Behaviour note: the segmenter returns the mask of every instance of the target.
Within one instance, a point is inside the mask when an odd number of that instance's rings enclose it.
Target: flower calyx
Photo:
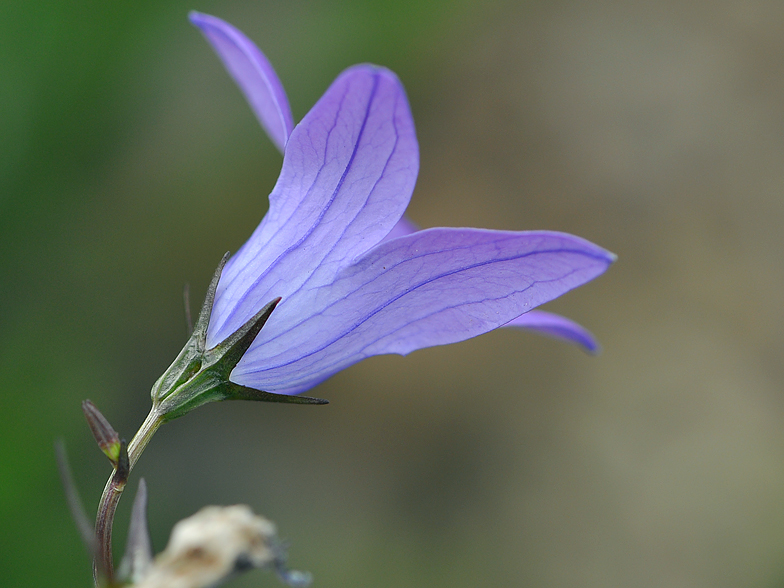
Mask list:
[[[277,298],[269,302],[241,327],[212,349],[206,349],[206,338],[215,295],[222,271],[229,257],[227,252],[217,268],[208,289],[205,300],[190,338],[176,359],[153,386],[151,393],[154,411],[164,420],[168,421],[183,415],[197,407],[210,402],[231,399],[251,400],[303,404],[327,404],[326,400],[301,396],[293,396],[271,393],[236,384],[229,379],[231,372],[251,345],[281,299]]]

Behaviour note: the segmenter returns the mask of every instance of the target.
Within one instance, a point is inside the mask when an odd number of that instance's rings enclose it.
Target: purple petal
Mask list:
[[[381,241],[399,221],[410,199],[418,170],[418,150],[413,123],[404,91],[396,76],[385,69],[362,64],[348,69],[337,79],[293,132],[287,145],[280,177],[270,196],[270,210],[249,240],[227,264],[218,287],[208,334],[208,345],[213,346],[237,329],[261,307],[275,297],[283,297],[283,306],[298,290],[313,290],[332,282],[340,269]],[[275,315],[283,314],[278,306]]]
[[[615,258],[612,254],[578,237],[556,232],[514,232],[474,229],[434,228],[384,242],[341,271],[333,282],[316,288],[300,290],[285,298],[232,374],[232,381],[269,391],[299,392],[367,356],[388,353],[404,354],[425,347],[456,342],[490,331],[603,273]]]
[[[294,125],[289,104],[283,87],[273,68],[262,52],[242,32],[219,18],[193,11],[189,15],[190,21],[201,30],[204,36],[210,43],[241,90],[260,123],[278,149],[283,152]]]
[[[591,354],[597,354],[600,350],[599,344],[588,330],[571,320],[553,313],[537,310],[533,310],[518,317],[503,326],[524,329],[579,345],[587,352]]]

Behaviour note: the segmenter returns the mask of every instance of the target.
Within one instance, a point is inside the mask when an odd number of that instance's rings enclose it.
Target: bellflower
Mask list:
[[[198,340],[157,384],[159,401],[209,363],[223,365],[220,378],[234,390],[211,394],[221,386],[205,384],[188,394],[187,408],[221,397],[251,397],[259,391],[267,400],[300,394],[341,370],[369,356],[392,353],[405,354],[421,348],[461,341],[505,325],[520,327],[571,341],[593,352],[597,345],[588,331],[563,317],[532,309],[602,274],[615,259],[613,254],[579,237],[552,231],[517,232],[471,228],[433,228],[420,230],[403,217],[418,174],[418,145],[406,95],[396,75],[381,66],[357,65],[343,72],[296,127],[283,87],[265,55],[238,30],[216,17],[191,12],[190,21],[200,29],[242,91],[256,117],[283,155],[281,174],[269,197],[269,210],[250,238],[216,275],[195,336]],[[182,398],[167,409],[172,417],[182,413]],[[214,354],[213,358],[192,363],[195,356]],[[220,359],[232,347],[232,361]]]

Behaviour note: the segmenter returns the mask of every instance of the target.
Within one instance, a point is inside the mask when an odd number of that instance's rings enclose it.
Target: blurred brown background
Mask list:
[[[0,510],[0,583],[9,586],[89,586],[91,569],[65,507],[54,466],[52,439],[64,437],[86,503],[92,512],[109,469],[83,422],[79,402],[90,397],[128,438],[148,412],[150,387],[187,338],[180,291],[189,281],[196,306],[223,251],[236,251],[262,216],[281,161],[211,50],[185,18],[190,8],[218,15],[241,27],[268,54],[284,83],[298,121],[343,68],[365,60],[389,66],[405,83],[420,136],[421,173],[409,214],[419,225],[564,230],[590,239],[620,255],[607,275],[547,306],[591,328],[605,349],[597,359],[564,344],[518,332],[496,332],[462,344],[366,361],[320,385],[312,394],[331,400],[326,408],[234,403],[206,406],[159,431],[133,475],[147,478],[155,548],[163,549],[172,524],[207,504],[246,503],[273,520],[290,543],[291,565],[314,572],[317,587],[775,587],[784,584],[784,304],[784,4],[777,0],[664,2],[345,1],[145,1],[118,3],[7,0],[0,5]],[[256,572],[234,582],[234,586],[277,586],[274,575]],[[117,550],[122,548],[130,503],[127,497],[118,512]]]

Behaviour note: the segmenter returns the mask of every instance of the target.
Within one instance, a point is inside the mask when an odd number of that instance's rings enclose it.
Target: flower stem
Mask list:
[[[112,546],[112,533],[113,521],[117,506],[126,484],[129,474],[153,435],[164,421],[162,416],[158,413],[155,405],[150,412],[128,446],[128,468],[124,472],[122,468],[115,468],[105,486],[99,505],[95,524],[96,550],[93,567],[95,584],[98,588],[104,580],[109,586],[113,584],[114,580]]]

